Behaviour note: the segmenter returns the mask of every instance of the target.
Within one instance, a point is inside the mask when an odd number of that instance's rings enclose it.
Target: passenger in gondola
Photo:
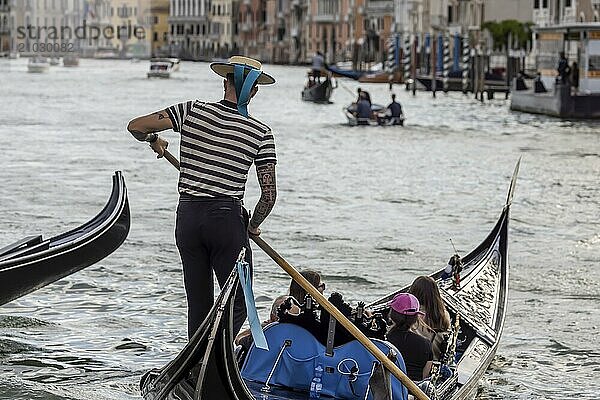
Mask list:
[[[367,93],[363,91],[360,94],[360,98],[356,105],[355,115],[357,119],[357,125],[369,125],[372,114],[371,103],[367,99]]]
[[[372,104],[370,94],[366,91],[363,90],[359,87],[357,90],[358,95],[356,103],[358,103],[361,99],[364,93],[365,98],[370,106]]]
[[[387,340],[395,346],[400,352],[403,357],[406,367],[408,376],[415,381],[420,381],[429,377],[431,371],[433,359],[431,342],[414,331],[418,323],[419,315],[423,316],[418,299],[410,293],[398,293],[390,303],[389,321],[391,324],[387,334]]]
[[[279,320],[278,314],[278,310],[281,305],[288,297],[288,295],[281,295],[274,300],[271,307],[270,312],[269,318],[261,323],[261,325],[263,328],[268,325]],[[235,345],[241,346],[243,351],[246,352],[249,350],[253,342],[253,338],[250,329],[245,329],[237,335],[234,341]]]
[[[431,277],[425,276],[418,276],[407,291],[417,298],[420,304],[420,309],[425,315],[419,317],[416,327],[416,332],[430,340],[432,347],[434,360],[440,360],[445,349],[444,345],[447,337],[451,329],[450,316],[443,302],[436,282]]]
[[[318,289],[322,294],[325,289],[325,283],[321,282],[321,277],[320,273],[314,270],[308,269],[300,272],[303,277],[313,286]],[[300,303],[304,303],[307,293],[297,282],[292,279],[289,289],[289,295],[293,297]]]
[[[278,315],[280,322],[292,323],[301,326],[310,332],[317,338],[321,332],[319,316],[317,312],[317,304],[298,283],[292,280],[290,284],[289,293],[285,300],[280,306],[278,310]],[[305,270],[300,272],[303,277],[314,287],[323,293],[325,289],[325,283],[321,282],[321,276],[317,271],[311,270]]]

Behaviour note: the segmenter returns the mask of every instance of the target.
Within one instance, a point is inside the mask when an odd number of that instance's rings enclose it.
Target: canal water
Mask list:
[[[519,157],[523,158],[513,205],[510,229],[510,298],[504,333],[496,357],[480,385],[479,399],[597,399],[600,392],[600,235],[600,125],[510,112],[504,99],[482,104],[459,93],[432,97],[420,91],[414,98],[400,87],[394,87],[407,115],[406,127],[347,127],[341,109],[353,100],[358,83],[344,80],[334,92],[330,106],[305,103],[299,99],[306,69],[297,67],[265,66],[279,81],[273,87],[262,87],[250,107],[251,113],[271,126],[277,141],[279,198],[275,209],[263,227],[263,236],[296,267],[321,270],[328,289],[342,292],[349,301],[371,301],[445,265],[452,252],[449,237],[463,254],[475,247],[492,227],[503,206],[513,168]],[[0,132],[2,155],[0,162],[0,246],[34,233],[52,236],[84,223],[101,209],[109,195],[113,170],[122,170],[127,181],[132,217],[131,233],[122,247],[104,261],[0,308],[0,399],[139,399],[139,377],[149,369],[162,366],[186,343],[186,307],[179,259],[174,242],[177,173],[165,160],[157,160],[147,146],[137,142],[125,131],[129,119],[189,99],[220,100],[223,83],[202,63],[186,63],[170,80],[147,80],[147,62],[82,60],[79,68],[52,67],[48,74],[27,74],[26,60],[0,61]],[[255,289],[261,317],[274,297],[285,292],[289,279],[256,248]],[[389,101],[388,86],[363,84],[375,103]],[[246,203],[254,206],[260,192],[253,172],[248,183]],[[172,151],[179,147],[176,133],[166,132]]]

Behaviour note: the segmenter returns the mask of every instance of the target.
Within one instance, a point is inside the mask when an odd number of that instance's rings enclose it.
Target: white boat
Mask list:
[[[28,64],[28,72],[33,73],[43,73],[48,71],[50,66],[47,59],[44,57],[37,56],[29,59]]]
[[[51,57],[49,63],[52,66],[56,66],[60,64],[60,58],[58,57]]]
[[[173,64],[173,72],[179,71],[180,69],[181,60],[178,58],[169,58],[169,59]]]
[[[149,78],[157,77],[160,78],[169,78],[172,72],[175,72],[179,70],[180,60],[176,58],[155,58],[150,60],[150,69],[146,76]]]
[[[99,47],[94,54],[94,58],[99,59],[118,59],[119,55],[118,50],[112,47]]]
[[[63,66],[68,67],[74,67],[79,66],[79,57],[78,57],[74,55],[68,55],[63,58]]]
[[[16,52],[10,52],[8,56],[9,59],[16,59],[20,58],[20,53],[15,51]]]

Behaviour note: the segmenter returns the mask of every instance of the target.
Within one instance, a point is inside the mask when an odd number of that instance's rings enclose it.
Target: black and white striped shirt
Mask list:
[[[196,100],[177,104],[166,109],[175,131],[181,133],[180,157],[181,161],[179,184],[179,193],[203,197],[221,197],[226,196],[243,199],[249,169],[253,162],[257,165],[277,162],[273,135],[270,128],[252,117],[247,118],[239,114],[235,103],[225,100],[215,103],[206,103]]]

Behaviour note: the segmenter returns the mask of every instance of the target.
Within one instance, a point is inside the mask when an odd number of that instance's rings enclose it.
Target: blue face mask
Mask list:
[[[240,114],[246,117],[248,117],[247,107],[252,89],[256,81],[262,73],[260,70],[250,68],[246,76],[244,78],[244,73],[247,67],[243,65],[236,64],[234,67],[234,80],[237,99],[237,107]]]

